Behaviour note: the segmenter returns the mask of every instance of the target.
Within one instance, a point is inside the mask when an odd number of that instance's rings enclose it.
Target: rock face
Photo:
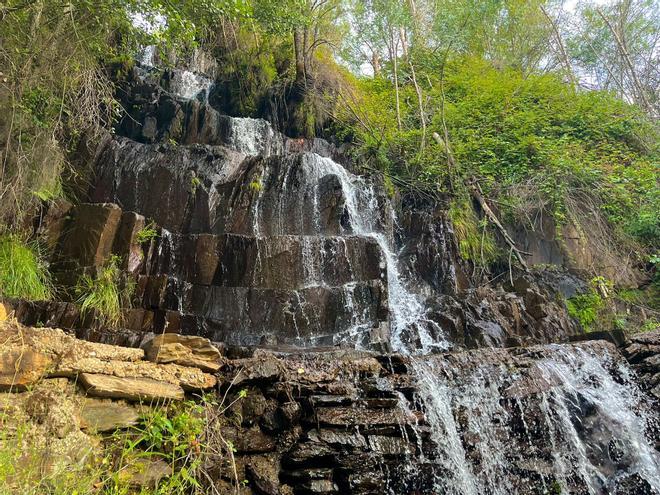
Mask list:
[[[111,332],[96,328],[91,318],[82,318],[74,304],[44,305],[21,303],[17,316],[24,324],[42,323],[76,330],[81,338],[134,346],[144,345],[154,334],[176,333],[203,337],[230,345],[337,346],[406,351],[521,345],[565,341],[580,331],[543,275],[525,276],[514,273],[487,283],[477,279],[471,266],[461,260],[452,226],[438,205],[418,204],[406,196],[400,203],[390,200],[378,180],[353,174],[346,153],[324,140],[288,139],[264,120],[223,116],[216,106],[222,95],[213,84],[212,64],[197,61],[187,68],[158,68],[158,56],[148,52],[125,82],[122,94],[130,113],[97,151],[87,202],[68,209],[53,206],[41,228],[56,247],[52,261],[61,283],[72,288],[80,272],[92,273],[111,255],[120,256],[123,273],[136,284],[135,296],[120,329]],[[141,236],[147,223],[156,235]]]
[[[624,355],[638,374],[643,389],[647,391],[658,400],[660,400],[660,329],[653,332],[638,334],[632,337],[622,351]]]
[[[561,270],[507,271],[486,282],[461,258],[451,223],[437,204],[425,205],[409,197],[390,200],[377,180],[355,175],[340,150],[323,140],[293,140],[282,135],[262,120],[223,116],[213,105],[223,96],[213,85],[214,65],[198,52],[186,67],[159,70],[157,53],[147,49],[122,93],[130,113],[97,152],[86,204],[53,204],[38,228],[50,249],[58,282],[71,289],[80,273],[93,274],[114,254],[125,277],[136,284],[131,307],[126,309],[120,329],[100,328],[72,302],[8,301],[0,307],[24,323],[69,328],[91,343],[53,328],[24,328],[0,314],[0,389],[0,425],[13,435],[21,425],[33,421],[47,467],[63,459],[65,470],[96,453],[95,435],[134,425],[144,408],[214,391],[215,399],[203,401],[205,430],[187,452],[200,458],[209,493],[286,495],[341,494],[417,495],[424,494],[481,495],[572,493],[630,495],[660,493],[659,334],[639,335],[624,343],[623,335],[601,332],[582,335],[558,296],[570,297],[582,289],[582,281]],[[150,489],[172,473],[170,465],[146,456],[120,472],[129,484]],[[567,265],[564,252],[546,237],[530,248],[534,260]],[[626,363],[613,344],[623,345]]]

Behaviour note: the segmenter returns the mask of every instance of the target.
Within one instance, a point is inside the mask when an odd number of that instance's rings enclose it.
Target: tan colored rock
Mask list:
[[[0,390],[23,390],[29,386],[34,384],[45,376],[52,363],[50,358],[45,354],[25,347],[23,348],[9,348],[0,352]]]
[[[101,432],[111,431],[122,428],[138,424],[139,414],[136,408],[126,403],[92,398],[86,398],[82,406],[80,413],[80,418],[81,428],[92,431]]]
[[[182,387],[186,390],[195,391],[213,388],[217,382],[215,377],[195,367],[189,367],[176,364],[159,364],[143,360],[144,350],[111,345],[87,342],[66,334],[60,329],[23,327],[13,322],[0,322],[0,342],[4,343],[0,355],[0,387],[8,388],[12,384],[23,388],[44,376],[73,378],[82,373],[109,375],[121,378],[144,378]]]
[[[85,358],[71,361],[68,357],[61,361],[53,372],[56,376],[65,376],[73,378],[81,373],[110,375],[120,378],[143,378],[183,387],[186,390],[193,391],[213,388],[218,383],[214,376],[203,372],[197,368],[186,367],[174,364],[158,364],[146,361],[134,362],[112,361],[105,361],[95,358]]]
[[[123,378],[114,376],[97,374],[83,373],[79,375],[79,379],[88,394],[92,396],[108,398],[123,399],[134,401],[182,400],[185,395],[183,389],[179,386],[146,378]]]
[[[88,342],[67,334],[62,329],[24,327],[16,323],[10,322],[0,322],[0,340],[3,344],[4,349],[15,347],[28,347],[34,350],[51,356],[55,362],[65,356],[69,361],[84,358],[96,358],[102,360],[127,361],[138,361],[144,358],[144,351],[140,349]]]
[[[100,266],[109,258],[122,215],[122,211],[116,204],[87,204],[83,203],[73,207],[69,213],[70,218],[61,236],[59,246],[61,258],[67,261],[74,261],[80,266]]]
[[[9,304],[2,302],[0,302],[0,322],[6,321],[13,310]]]
[[[221,368],[222,357],[220,351],[211,343],[209,339],[197,336],[188,336],[171,333],[167,333],[156,336],[144,346],[146,358],[157,363],[173,363],[185,366],[197,367],[205,371],[212,372],[216,372]]]

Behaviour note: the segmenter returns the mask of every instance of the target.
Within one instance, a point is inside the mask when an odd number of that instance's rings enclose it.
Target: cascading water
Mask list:
[[[481,494],[538,493],[533,487],[542,486],[546,493],[611,493],[624,478],[639,477],[651,494],[660,490],[660,458],[645,436],[650,413],[641,406],[639,392],[626,365],[609,354],[608,350],[553,345],[543,348],[544,358],[527,368],[499,359],[490,362],[477,352],[465,353],[464,363],[438,357],[414,360],[414,369],[419,385],[419,398],[425,409],[435,447],[435,493],[458,494]],[[530,442],[530,429],[544,440],[541,444]]]
[[[443,339],[432,338],[428,328],[433,328],[436,336],[443,334],[438,325],[428,318],[423,304],[409,288],[400,271],[397,255],[393,250],[387,237],[378,227],[380,216],[378,200],[373,184],[363,178],[355,176],[330,158],[308,152],[303,154],[301,162],[301,178],[295,179],[302,182],[302,194],[308,201],[289,204],[294,193],[288,194],[289,171],[284,176],[283,183],[276,199],[275,211],[279,213],[274,221],[269,218],[266,226],[261,211],[261,193],[253,202],[254,235],[263,235],[265,228],[272,229],[283,217],[298,219],[301,231],[309,223],[306,219],[311,213],[313,220],[311,228],[314,235],[322,235],[323,228],[320,222],[322,211],[320,188],[324,178],[335,177],[340,184],[347,221],[342,225],[343,235],[352,235],[372,239],[377,243],[383,256],[387,278],[387,285],[390,315],[391,344],[395,351],[407,353],[418,352],[424,353],[439,349],[448,349],[448,343]],[[252,131],[238,140],[239,146],[234,145],[235,140],[229,142],[240,150],[258,149],[264,131],[257,126],[243,127]],[[365,322],[361,318],[358,323],[337,338],[341,341],[348,334],[353,342],[361,342],[361,338],[353,338],[365,331]],[[313,263],[312,257],[303,257],[304,263]],[[300,186],[297,182],[298,189],[295,194],[300,194]],[[403,340],[406,334],[411,342]],[[345,301],[350,304],[350,297]]]
[[[389,473],[394,487],[395,477],[420,478],[424,469],[432,471],[432,489],[423,488],[414,493],[480,494],[575,493],[584,494],[616,493],[616,485],[639,477],[637,494],[660,490],[658,453],[644,436],[649,415],[627,367],[603,346],[557,345],[511,351],[488,350],[439,354],[450,346],[422,296],[415,293],[415,280],[408,280],[387,226],[396,223],[392,209],[369,180],[351,173],[333,159],[312,152],[294,153],[289,151],[319,147],[284,137],[263,120],[247,118],[211,119],[208,100],[201,105],[186,103],[181,108],[199,110],[207,122],[221,122],[204,136],[206,146],[166,148],[128,143],[118,156],[124,161],[108,160],[114,168],[110,177],[125,196],[124,200],[103,196],[99,200],[118,202],[149,216],[176,233],[163,235],[164,250],[180,249],[178,263],[169,263],[167,276],[179,276],[176,305],[169,309],[211,321],[210,329],[221,328],[218,340],[255,329],[276,335],[273,342],[305,346],[337,344],[374,349],[374,330],[389,325],[389,348],[406,356],[407,372],[415,378],[415,395],[398,393],[402,414],[401,435],[417,449],[399,473]],[[202,284],[188,287],[185,261],[190,255],[181,239],[193,235],[230,239],[218,249],[225,264]],[[194,72],[179,71],[170,78],[167,90],[178,99],[206,100],[212,82]],[[176,186],[160,191],[152,206],[140,192],[168,175]],[[143,73],[153,75],[157,57],[152,48],[142,53]],[[208,225],[187,222],[198,210],[211,217]],[[192,199],[187,195],[192,171],[201,184]],[[217,143],[234,150],[229,154],[214,148]],[[195,306],[183,300],[189,291]],[[409,422],[422,410],[423,420]],[[365,304],[366,294],[379,302]],[[165,196],[172,208],[161,208]],[[186,213],[164,215],[164,209]],[[207,200],[210,206],[190,209]],[[367,258],[377,266],[365,269]],[[386,300],[386,308],[380,304],[380,293]],[[258,336],[244,343],[258,344]],[[160,214],[169,222],[157,221]]]
[[[419,383],[418,398],[430,428],[434,448],[432,458],[422,460],[434,468],[434,493],[464,495],[532,493],[540,486],[545,493],[609,493],[623,477],[638,476],[653,490],[660,490],[660,459],[645,437],[646,413],[640,407],[639,393],[626,366],[619,361],[612,372],[615,361],[607,352],[599,354],[588,349],[556,345],[543,349],[546,357],[529,369],[513,370],[501,362],[480,364],[478,351],[464,371],[461,363],[444,361],[427,353],[449,347],[436,327],[434,337],[428,331],[430,323],[423,303],[408,287],[400,272],[397,255],[379,225],[381,214],[373,185],[363,178],[357,177],[329,158],[306,152],[302,160],[305,192],[312,204],[304,203],[302,207],[313,210],[318,235],[322,231],[319,187],[324,177],[335,176],[341,187],[346,218],[342,223],[343,234],[368,237],[376,241],[383,255],[387,276],[392,348],[397,352],[411,355],[411,365]],[[303,218],[309,211],[294,211],[286,207],[287,179],[286,174],[278,205],[280,212]],[[364,341],[354,335],[366,331],[364,321],[358,317],[349,334],[354,342]],[[530,429],[543,432],[547,443],[541,447],[532,444]],[[314,267],[314,252],[302,256],[309,273],[319,274]],[[256,149],[253,138],[243,137],[240,141],[242,150]],[[416,477],[415,469],[407,469],[402,475]],[[352,300],[349,294],[344,303],[351,308]]]

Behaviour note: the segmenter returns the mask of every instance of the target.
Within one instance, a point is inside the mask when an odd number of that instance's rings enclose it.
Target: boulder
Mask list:
[[[196,367],[208,372],[216,372],[220,369],[222,360],[220,351],[206,338],[195,336],[187,336],[171,333],[167,333],[156,336],[144,346],[146,357],[149,360],[158,363],[173,363],[185,366]]]
[[[123,378],[114,376],[97,374],[83,373],[78,376],[88,395],[99,397],[122,399],[133,401],[141,401],[146,402],[164,400],[182,400],[184,397],[184,390],[179,386],[161,382],[146,378]]]

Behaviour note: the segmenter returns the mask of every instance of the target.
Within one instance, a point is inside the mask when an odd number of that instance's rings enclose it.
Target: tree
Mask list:
[[[590,3],[584,5],[579,12],[577,19],[567,34],[569,52],[584,84],[593,88],[613,90],[621,97],[631,102],[635,102],[651,116],[656,117],[660,115],[658,88],[660,84],[660,52],[657,47],[660,40],[660,3],[656,0],[619,0],[606,6]]]

